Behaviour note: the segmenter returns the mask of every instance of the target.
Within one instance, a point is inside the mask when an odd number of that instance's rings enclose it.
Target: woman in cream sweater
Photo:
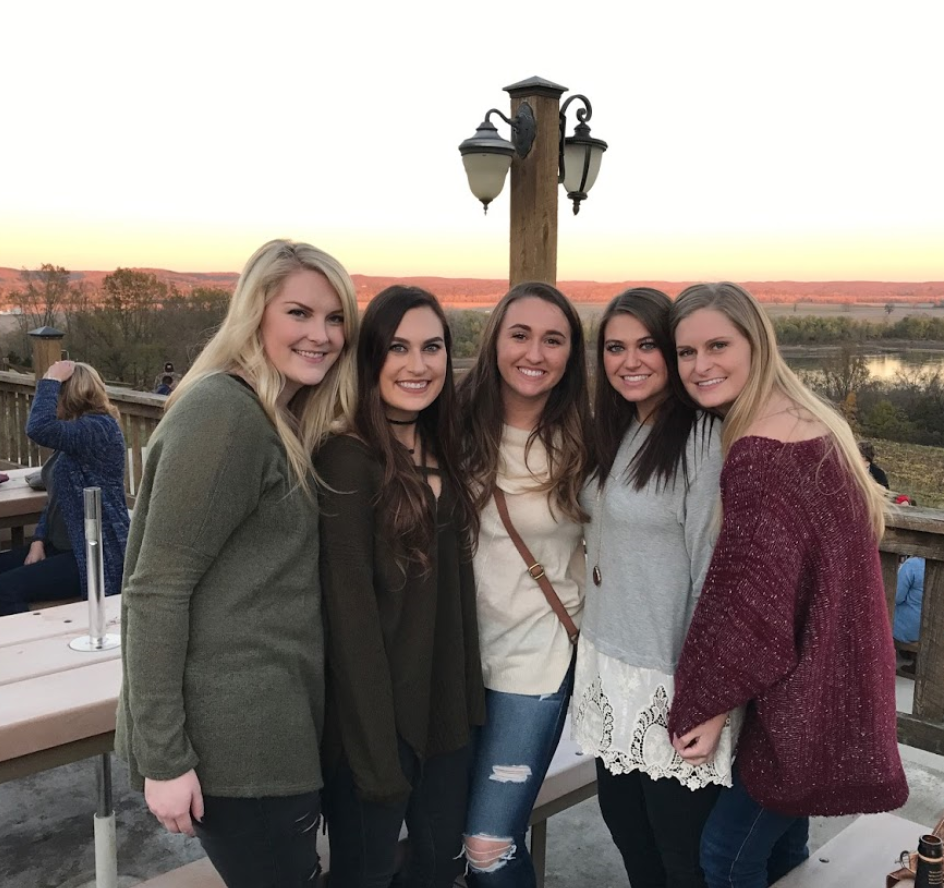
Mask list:
[[[588,459],[582,437],[590,418],[581,321],[567,299],[555,288],[540,282],[515,286],[490,314],[478,360],[460,387],[468,472],[474,483],[481,523],[474,563],[482,662],[486,693],[487,723],[477,731],[465,842],[469,886],[534,886],[536,877],[524,840],[530,813],[562,731],[571,689],[574,633],[581,614],[584,574],[582,544],[584,514],[578,502]],[[565,612],[558,616],[535,577],[542,568]],[[530,571],[506,524],[516,531],[540,567]],[[505,520],[498,507],[508,508]]]

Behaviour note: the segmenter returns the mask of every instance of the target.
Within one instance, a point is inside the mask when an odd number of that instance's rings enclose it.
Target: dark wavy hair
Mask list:
[[[450,486],[456,496],[455,517],[468,551],[478,528],[478,519],[467,488],[460,477],[455,386],[453,377],[451,332],[442,308],[434,295],[418,287],[397,285],[386,288],[371,300],[363,316],[356,356],[358,396],[353,419],[353,430],[373,452],[383,468],[383,481],[380,499],[383,533],[399,559],[420,563],[426,571],[430,566],[429,554],[436,531],[436,508],[431,508],[427,484],[413,463],[411,456],[394,436],[380,395],[379,378],[393,339],[404,315],[412,309],[430,308],[442,323],[447,363],[443,389],[436,399],[420,413],[417,422],[418,443],[436,459],[444,484]]]
[[[571,350],[562,379],[550,392],[537,425],[529,437],[528,448],[539,439],[547,451],[549,475],[548,489],[554,503],[566,517],[579,522],[589,520],[578,499],[592,460],[586,437],[590,424],[589,390],[582,323],[571,303],[558,289],[546,283],[526,282],[511,288],[492,311],[482,335],[482,342],[475,364],[460,383],[459,396],[462,420],[465,469],[475,486],[475,507],[481,511],[494,493],[504,421],[502,382],[497,363],[497,342],[508,308],[523,298],[538,298],[558,308],[567,319]]]
[[[672,302],[666,294],[652,287],[630,288],[618,295],[609,303],[600,320],[596,355],[594,422],[596,463],[593,474],[599,486],[603,487],[611,471],[621,443],[634,419],[639,419],[637,405],[627,400],[613,388],[605,373],[604,358],[608,324],[616,315],[627,314],[636,318],[648,332],[665,360],[668,384],[664,399],[655,414],[650,434],[627,468],[625,481],[638,490],[646,486],[654,476],[663,487],[673,482],[680,468],[687,484],[686,444],[698,418],[697,408],[688,395],[680,379],[671,325]],[[706,440],[713,419],[709,416],[701,426]]]

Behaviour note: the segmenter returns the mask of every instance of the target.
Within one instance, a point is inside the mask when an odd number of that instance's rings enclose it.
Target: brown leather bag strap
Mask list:
[[[578,638],[579,632],[569,613],[563,605],[545,573],[543,566],[536,560],[511,521],[504,492],[496,486],[494,493],[494,499],[502,522],[516,548],[524,561],[528,574],[537,582],[549,604],[565,629],[572,644],[576,645]]]

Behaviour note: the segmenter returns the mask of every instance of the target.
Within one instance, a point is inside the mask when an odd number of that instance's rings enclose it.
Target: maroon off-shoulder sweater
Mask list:
[[[827,438],[790,443],[748,436],[732,445],[722,473],[721,490],[724,516],[713,558],[675,674],[675,694],[669,720],[670,733],[681,735],[718,714],[748,704],[737,756],[738,769],[750,795],[765,807],[793,816],[881,812],[902,806],[909,793],[896,742],[895,660],[877,548],[860,495]]]

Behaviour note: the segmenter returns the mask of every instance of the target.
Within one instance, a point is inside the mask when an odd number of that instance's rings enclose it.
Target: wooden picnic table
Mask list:
[[[113,746],[117,702],[121,679],[121,649],[90,653],[70,650],[69,641],[88,632],[88,603],[84,601],[23,614],[0,617],[0,783],[112,750]],[[120,617],[120,595],[105,598],[107,632],[116,633]]]
[[[5,471],[10,480],[0,483],[0,529],[11,529],[11,543],[14,548],[24,544],[24,528],[37,523],[46,504],[47,496],[45,490],[35,490],[27,484],[25,477],[40,470],[37,468],[19,468]]]

